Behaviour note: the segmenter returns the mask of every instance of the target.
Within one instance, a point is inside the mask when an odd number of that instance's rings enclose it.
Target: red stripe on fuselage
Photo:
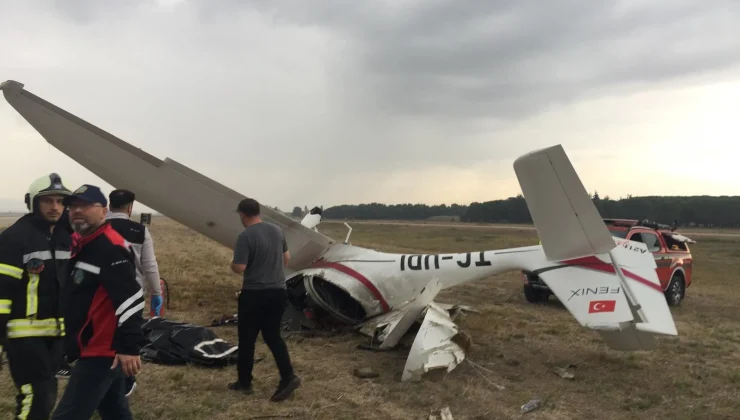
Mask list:
[[[604,262],[594,256],[587,257],[584,257],[571,260],[562,261],[563,264],[582,267],[585,268],[590,268],[599,271],[616,274],[616,270],[612,264]],[[661,286],[657,285],[642,277],[623,268],[622,271],[626,277],[628,277],[662,293],[663,291]]]
[[[356,279],[363,284],[380,303],[385,313],[388,312],[390,309],[388,304],[380,292],[373,283],[360,273],[348,267],[338,263],[326,261],[318,261],[311,266],[313,268],[329,268],[334,269],[350,276]]]

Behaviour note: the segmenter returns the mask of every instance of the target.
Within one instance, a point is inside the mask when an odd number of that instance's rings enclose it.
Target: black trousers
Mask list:
[[[17,388],[15,418],[31,420],[48,420],[55,405],[58,392],[56,374],[56,370],[63,353],[63,338],[53,337],[30,337],[8,339],[5,348],[11,376]]]
[[[90,419],[97,410],[102,420],[128,420],[133,419],[125,393],[125,376],[119,363],[115,369],[111,369],[114,359],[106,357],[90,358],[78,359],[72,369],[70,378],[65,391],[58,405],[53,414],[52,420],[83,420]]]
[[[288,382],[294,375],[287,347],[281,336],[281,324],[283,313],[287,303],[287,291],[283,289],[267,289],[263,290],[242,290],[238,302],[238,378],[243,385],[251,385],[253,378],[252,374],[254,362],[255,344],[260,330],[264,341],[271,351],[281,376],[281,382]]]

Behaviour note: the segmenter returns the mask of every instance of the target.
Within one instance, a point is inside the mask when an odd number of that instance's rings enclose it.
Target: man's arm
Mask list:
[[[0,353],[2,353],[4,345],[7,339],[7,323],[10,317],[11,308],[14,298],[16,298],[20,289],[24,270],[23,263],[23,246],[12,239],[9,234],[0,235]]]
[[[290,253],[288,248],[286,239],[284,233],[282,236],[282,244],[283,252],[284,266],[287,267],[289,263],[290,259]]]
[[[116,247],[107,266],[102,270],[100,276],[103,287],[112,300],[117,322],[113,347],[118,354],[138,356],[141,348],[147,341],[141,328],[144,322],[142,314],[145,305],[142,288],[136,280],[136,272],[132,253],[122,248]]]
[[[117,322],[113,345],[116,355],[111,370],[120,364],[125,376],[135,376],[141,370],[141,359],[139,355],[140,349],[149,342],[144,335],[142,328],[144,322],[142,314],[145,305],[143,295],[143,290],[136,279],[136,271],[133,252],[120,247],[115,247],[108,264],[101,271],[101,283],[112,301],[115,312]]]
[[[234,273],[238,274],[242,274],[246,269],[248,263],[249,253],[249,248],[248,237],[247,233],[242,232],[238,237],[234,248],[231,269]]]
[[[161,295],[161,291],[160,276],[158,268],[158,264],[154,253],[153,240],[147,227],[145,225],[145,237],[141,251],[141,263],[145,282],[150,296],[157,296]]]

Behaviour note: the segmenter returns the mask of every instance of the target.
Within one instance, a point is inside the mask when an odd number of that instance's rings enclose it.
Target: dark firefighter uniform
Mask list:
[[[30,187],[26,202],[31,212],[25,215],[0,234],[0,347],[4,347],[11,375],[17,389],[15,419],[48,419],[56,401],[57,389],[56,369],[63,354],[64,321],[62,315],[64,308],[62,292],[67,276],[67,264],[70,257],[71,237],[65,211],[51,233],[51,224],[39,214],[38,197],[42,195],[69,195],[70,191],[65,188],[55,173],[35,181]],[[39,274],[33,274],[42,268]]]

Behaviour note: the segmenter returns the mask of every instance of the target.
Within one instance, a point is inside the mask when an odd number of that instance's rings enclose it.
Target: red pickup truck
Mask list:
[[[654,256],[657,268],[657,274],[669,305],[678,306],[684,298],[686,289],[692,284],[692,256],[688,244],[697,242],[675,232],[676,226],[669,226],[646,221],[641,221],[629,219],[603,219],[613,236],[624,239],[645,243]],[[524,291],[525,298],[532,303],[546,302],[552,293],[544,282],[537,276],[523,271]]]

